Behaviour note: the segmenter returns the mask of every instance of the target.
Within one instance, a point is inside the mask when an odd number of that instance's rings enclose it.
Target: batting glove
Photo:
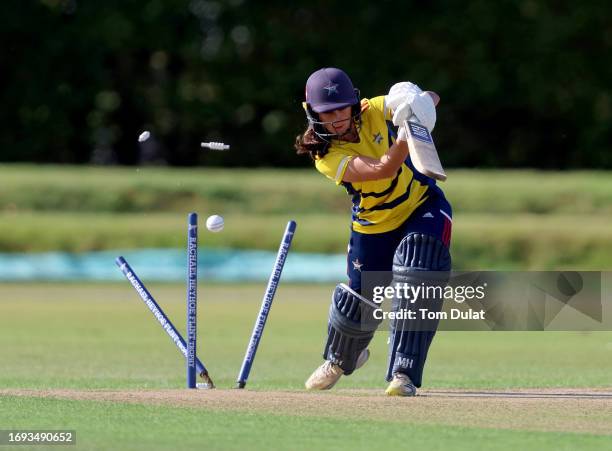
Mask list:
[[[407,132],[404,126],[401,126],[398,130],[397,141],[407,141]]]
[[[385,97],[385,104],[389,109],[394,110],[399,107],[399,105],[407,100],[409,95],[412,97],[413,96],[422,92],[422,91],[417,85],[407,81],[397,83],[392,86],[389,92]]]
[[[412,112],[423,126],[424,125],[430,132],[433,131],[436,121],[436,111],[434,102],[431,96],[427,92],[422,92],[414,97],[410,105]],[[394,124],[395,122],[395,115],[394,117]]]
[[[410,118],[413,114],[411,105],[414,100],[415,96],[416,95],[412,94],[395,109],[392,120],[394,125],[399,126],[403,125],[404,121]]]

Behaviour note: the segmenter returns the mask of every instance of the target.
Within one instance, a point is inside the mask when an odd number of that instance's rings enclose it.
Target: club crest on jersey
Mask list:
[[[336,94],[338,94],[338,89],[337,91],[338,84],[332,84],[331,82],[326,86],[322,88],[327,91],[327,95],[329,96],[335,93]]]
[[[379,133],[381,132],[377,132],[377,133],[373,135],[373,141],[377,144],[381,144],[381,143],[383,139],[382,135]]]
[[[359,262],[358,258],[352,261],[353,267],[353,269],[361,272],[361,267],[362,269],[363,264]]]

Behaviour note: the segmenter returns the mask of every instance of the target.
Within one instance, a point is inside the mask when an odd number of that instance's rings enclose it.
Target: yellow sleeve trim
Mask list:
[[[338,167],[338,168],[335,179],[337,185],[341,184],[345,173],[348,166],[348,164],[352,158],[352,156],[345,156],[341,161]]]

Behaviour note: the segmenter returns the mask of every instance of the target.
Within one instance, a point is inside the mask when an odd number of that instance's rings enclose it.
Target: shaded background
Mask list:
[[[306,124],[300,106],[306,76],[323,65],[344,67],[366,98],[385,93],[394,82],[408,79],[440,93],[439,121],[434,135],[447,167],[612,168],[609,148],[612,124],[610,7],[604,2],[536,1],[469,1],[408,2],[334,1],[279,2],[181,0],[113,1],[40,0],[15,3],[4,9],[0,22],[0,81],[0,162],[94,163],[249,166],[308,166],[308,159],[295,157],[291,143]],[[200,140],[222,140],[233,145],[236,153],[205,155],[199,148]],[[135,140],[143,129],[150,129],[154,137],[143,147]]]
[[[219,235],[203,231],[202,244],[208,250],[226,250],[228,263],[254,250],[274,253],[286,221],[293,218],[300,225],[292,253],[320,254],[321,265],[301,264],[313,280],[343,272],[351,205],[346,193],[315,171],[309,158],[296,156],[292,143],[307,124],[301,106],[305,81],[312,71],[331,64],[345,69],[366,98],[386,93],[393,83],[407,79],[440,93],[442,100],[434,135],[450,180],[441,185],[454,208],[453,247],[454,269],[550,269],[599,270],[612,268],[612,157],[610,151],[612,120],[611,8],[604,2],[537,1],[323,2],[168,0],[133,1],[34,0],[15,2],[0,15],[0,249],[0,271],[6,280],[40,280],[47,269],[57,274],[64,262],[71,268],[61,274],[81,274],[88,258],[107,271],[116,271],[106,253],[137,252],[167,252],[168,259],[184,248],[186,213],[224,215],[227,229]],[[232,144],[229,152],[202,151],[199,142],[211,140]],[[142,144],[136,138],[147,129],[152,137]]]

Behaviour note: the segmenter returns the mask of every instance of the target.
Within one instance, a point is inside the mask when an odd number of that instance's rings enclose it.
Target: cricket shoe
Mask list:
[[[344,370],[330,361],[326,361],[315,370],[305,383],[306,390],[327,390],[333,387],[344,373]],[[364,365],[369,358],[370,354],[369,350],[367,349],[361,352],[357,360],[355,369],[358,369]]]
[[[410,379],[406,374],[400,373],[394,373],[393,378],[385,392],[388,396],[399,396],[410,397],[416,395],[416,388]]]

